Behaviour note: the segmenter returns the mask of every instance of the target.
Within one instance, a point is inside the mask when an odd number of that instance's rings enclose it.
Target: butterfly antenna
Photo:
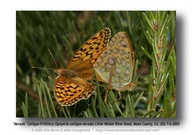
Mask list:
[[[58,66],[51,52],[49,48],[48,49],[48,50],[54,62],[58,69]]]
[[[146,71],[144,70],[137,76],[136,80],[138,80],[138,78]]]
[[[46,70],[54,70],[51,68],[45,68],[33,66],[30,67],[33,68],[34,68]]]

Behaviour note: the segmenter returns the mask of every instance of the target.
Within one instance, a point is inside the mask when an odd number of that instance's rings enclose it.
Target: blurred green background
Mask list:
[[[16,14],[16,117],[130,117],[134,118],[145,117],[161,117],[165,118],[176,117],[176,11],[147,11],[143,12],[137,11],[132,12],[124,11],[37,11],[17,11]],[[56,101],[53,94],[53,84],[56,76],[52,70],[44,69],[30,68],[33,66],[44,68],[49,68],[53,69],[57,68],[48,50],[50,49],[59,67],[64,68],[69,60],[77,49],[88,39],[104,27],[109,27],[112,33],[111,37],[116,33],[120,31],[125,31],[131,40],[136,61],[133,80],[138,86],[131,92],[126,91],[121,93],[122,99],[117,101],[118,92],[114,90],[109,92],[107,105],[103,101],[105,93],[106,84],[100,83],[93,77],[93,82],[97,87],[94,94],[87,100],[82,100],[70,107],[61,107]]]

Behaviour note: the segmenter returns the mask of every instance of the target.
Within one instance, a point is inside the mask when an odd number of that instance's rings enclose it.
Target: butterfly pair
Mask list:
[[[100,81],[108,83],[108,88],[112,87],[114,89],[120,92],[129,89],[133,89],[137,86],[131,82],[134,65],[134,56],[131,45],[130,41],[125,32],[119,32],[112,38],[109,43],[111,32],[109,28],[104,28],[93,36],[83,44],[81,48],[79,48],[71,59],[68,63],[65,69],[58,69],[54,71],[60,75],[56,79],[54,85],[54,95],[58,103],[64,106],[70,106],[74,104],[83,99],[87,99],[93,94],[95,86],[86,81],[92,78],[92,70],[94,69]],[[105,96],[105,101],[106,103],[108,89]]]

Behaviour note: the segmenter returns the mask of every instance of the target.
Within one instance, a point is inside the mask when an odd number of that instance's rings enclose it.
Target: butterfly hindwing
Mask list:
[[[128,89],[127,85],[132,81],[132,76],[134,65],[134,55],[132,50],[132,46],[128,37],[125,32],[118,32],[118,33],[114,35],[110,41],[109,45],[99,58],[97,62],[94,64],[94,68],[97,73],[99,76],[100,80],[107,83],[110,79],[110,75],[112,77],[110,86],[111,85],[114,89],[121,91],[125,89]]]
[[[57,102],[63,106],[70,106],[74,104],[83,99],[87,99],[88,98],[92,95],[94,90],[94,86],[90,84],[90,83],[83,79],[74,75],[75,76],[70,76],[69,72],[70,72],[69,70],[61,69],[58,70],[62,70],[62,74],[60,71],[60,75],[56,78],[54,85],[54,94],[57,101]],[[64,73],[67,72],[69,73]]]

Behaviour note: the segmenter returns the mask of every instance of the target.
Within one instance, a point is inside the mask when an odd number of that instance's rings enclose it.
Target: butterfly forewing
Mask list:
[[[82,47],[77,50],[74,55],[70,60],[68,63],[66,68],[72,70],[76,71],[76,72],[80,73],[80,77],[84,78],[91,78],[92,74],[92,70],[93,66],[99,57],[105,49],[107,46],[109,42],[109,37],[110,39],[111,32],[109,28],[104,28],[93,36],[82,45]],[[85,74],[85,77],[84,76]]]

